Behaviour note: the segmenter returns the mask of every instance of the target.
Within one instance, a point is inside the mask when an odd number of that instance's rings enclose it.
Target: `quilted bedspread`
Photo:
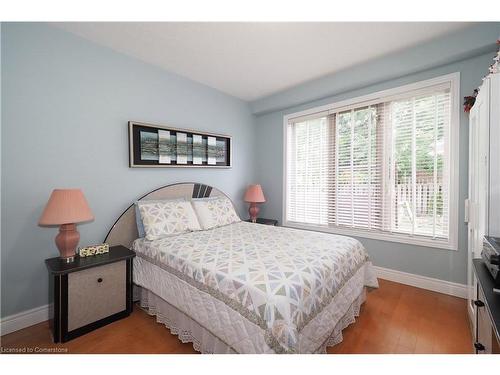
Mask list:
[[[138,256],[155,264],[224,303],[266,331],[266,343],[276,352],[295,352],[300,331],[329,304],[349,279],[363,266],[371,267],[368,254],[359,241],[352,238],[323,233],[241,222],[203,231],[198,231],[151,241],[139,239],[134,242],[133,248]],[[378,287],[376,277],[371,273],[365,280],[365,286]]]

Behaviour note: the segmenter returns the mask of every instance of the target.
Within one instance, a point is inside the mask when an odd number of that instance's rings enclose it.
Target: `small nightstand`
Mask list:
[[[278,221],[273,219],[257,218],[256,223],[261,224],[267,225],[276,226],[278,225]],[[247,222],[251,222],[250,218],[249,220],[248,218]]]
[[[123,246],[115,246],[110,248],[109,253],[87,257],[75,257],[75,261],[71,263],[65,263],[58,257],[45,260],[49,273],[49,297],[53,304],[50,323],[54,342],[65,342],[129,315],[132,311],[132,260],[136,253]]]

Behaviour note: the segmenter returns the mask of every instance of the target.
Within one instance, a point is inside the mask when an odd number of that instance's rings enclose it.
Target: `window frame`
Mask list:
[[[429,79],[340,101],[284,115],[283,120],[283,156],[282,165],[283,169],[282,192],[282,220],[283,226],[287,227],[359,237],[400,243],[421,246],[458,251],[459,216],[459,183],[460,109],[460,73],[456,72]],[[450,161],[449,170],[449,236],[448,240],[430,238],[417,235],[412,235],[384,232],[370,232],[357,229],[319,226],[312,224],[306,224],[287,221],[287,146],[287,128],[290,119],[304,116],[308,116],[327,111],[338,111],[348,107],[361,106],[368,102],[376,100],[386,100],[392,97],[405,94],[411,91],[423,90],[427,87],[450,83],[450,126],[449,130],[450,152],[449,157]]]

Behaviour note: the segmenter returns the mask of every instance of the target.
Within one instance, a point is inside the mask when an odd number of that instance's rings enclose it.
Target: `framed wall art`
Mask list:
[[[231,168],[231,136],[209,133],[186,129],[181,129],[158,125],[129,121],[129,166],[134,168],[139,167],[204,167]]]

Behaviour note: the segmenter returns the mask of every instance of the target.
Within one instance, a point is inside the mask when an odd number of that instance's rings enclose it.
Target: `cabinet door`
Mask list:
[[[477,299],[477,292],[478,286],[476,277],[471,267],[472,274],[467,276],[471,278],[468,284],[468,295],[467,308],[469,317],[470,325],[473,341],[473,342],[477,342],[477,325],[476,327],[477,319],[477,308],[474,303]]]
[[[126,294],[127,275],[126,270],[126,260],[121,261],[92,268],[68,274],[68,332],[72,331],[79,328],[116,314],[125,310],[127,301]]]
[[[479,94],[469,116],[469,181],[468,204],[468,264],[467,269],[468,291],[468,309],[474,332],[476,319],[474,305],[476,285],[473,274],[472,259],[480,257],[483,240],[487,226],[488,169],[489,131],[489,81],[485,80],[482,86]]]
[[[489,195],[488,193],[489,200],[488,233],[489,236],[500,237],[500,210],[495,208],[500,207],[500,73],[492,76],[488,79],[490,87],[489,120],[489,128],[490,132],[489,136]]]
[[[485,347],[483,351],[478,351],[478,354],[492,354],[492,326],[490,318],[487,309],[485,305],[482,306],[477,308],[477,337],[476,342],[481,344]],[[478,300],[484,303],[485,299],[483,294],[481,288],[479,288],[478,293]]]

